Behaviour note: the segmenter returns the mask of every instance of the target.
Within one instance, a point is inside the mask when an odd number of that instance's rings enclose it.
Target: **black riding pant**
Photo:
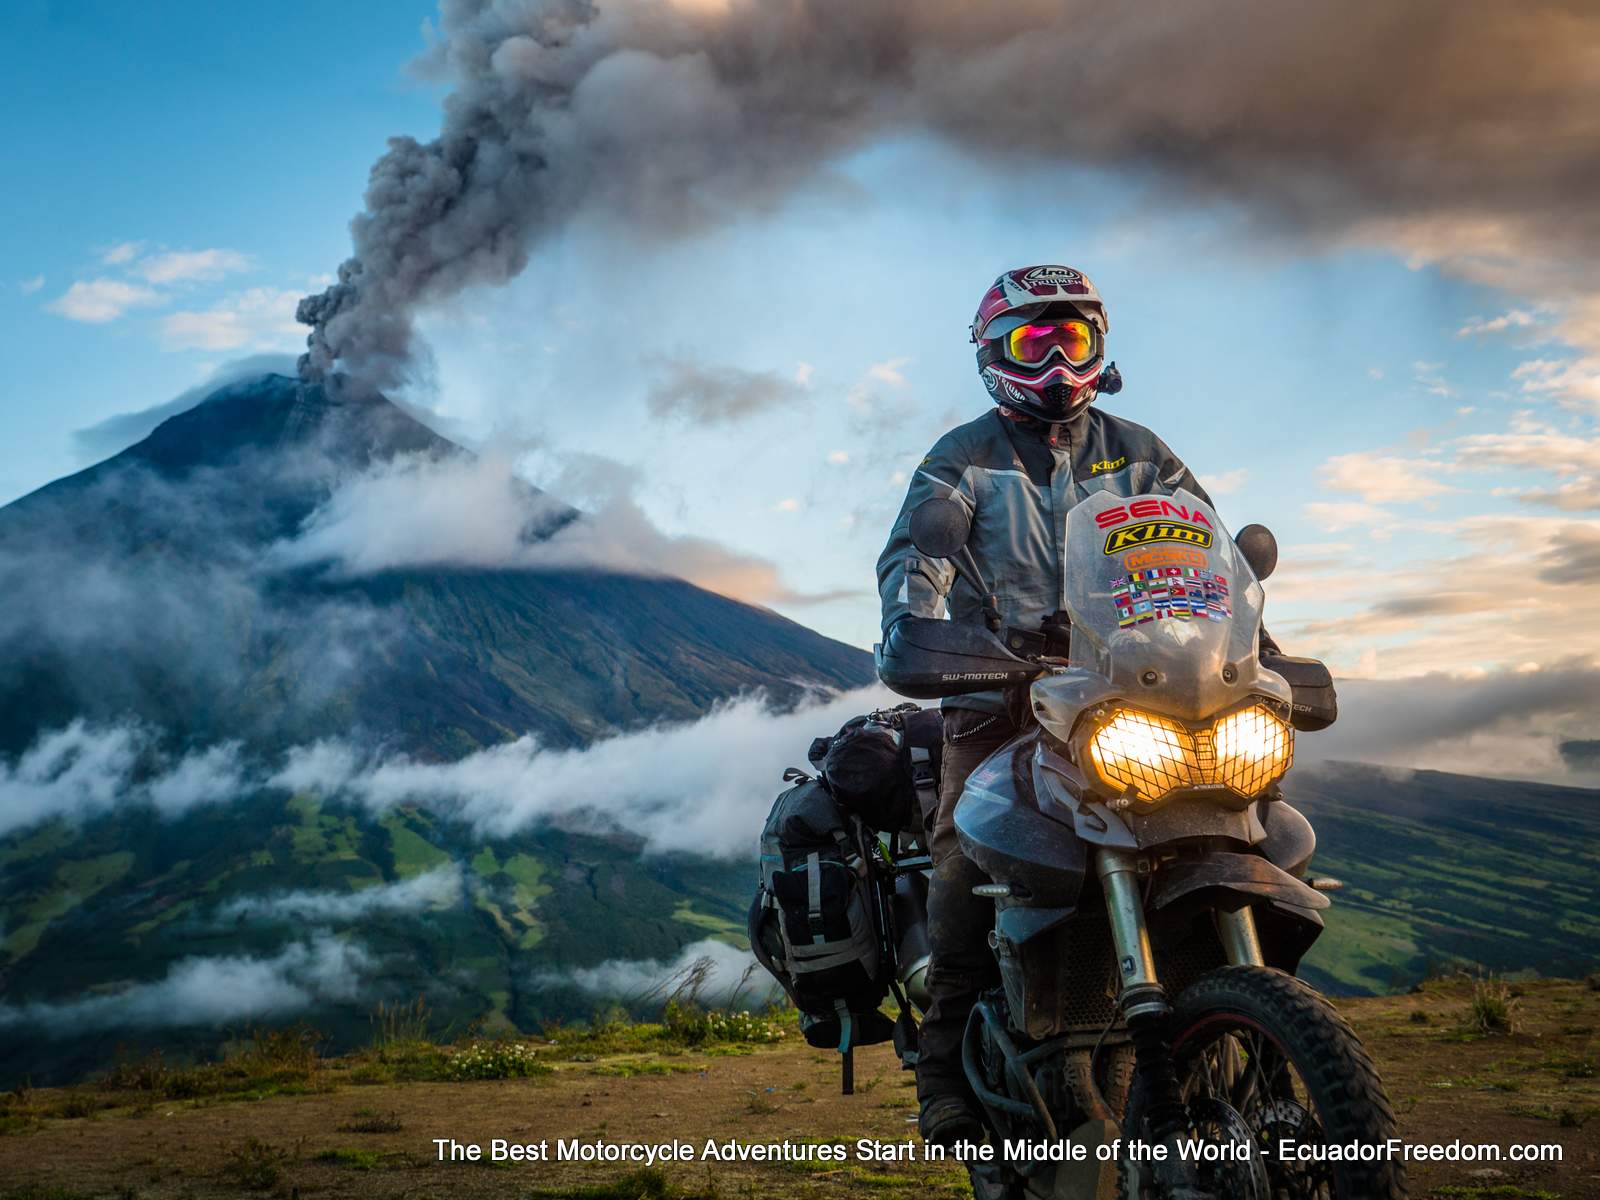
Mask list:
[[[993,983],[998,973],[987,939],[993,924],[993,902],[973,895],[972,888],[987,881],[981,870],[961,853],[954,826],[954,810],[969,774],[1018,731],[1008,716],[947,708],[944,712],[944,744],[937,810],[931,821],[925,819],[934,866],[928,897],[928,920],[931,955],[927,984],[931,1002],[921,1025],[917,1079],[919,1099],[967,1091],[960,1044],[967,1020],[979,992]]]

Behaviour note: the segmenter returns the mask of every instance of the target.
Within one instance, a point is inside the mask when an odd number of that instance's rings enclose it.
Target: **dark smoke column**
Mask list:
[[[353,251],[332,287],[301,302],[297,317],[313,328],[301,372],[381,389],[405,379],[417,309],[475,284],[506,282],[526,266],[531,247],[577,212],[614,220],[632,236],[679,234],[774,208],[828,163],[879,134],[931,134],[982,162],[1022,205],[1098,203],[1030,171],[1050,164],[1096,164],[1162,180],[1162,194],[1186,210],[1220,200],[1236,203],[1261,233],[1305,237],[1319,245],[1378,244],[1479,270],[1485,263],[1529,293],[1596,304],[1593,265],[1600,242],[1600,162],[1591,115],[1600,109],[1600,9],[1574,0],[1412,0],[1348,0],[1339,6],[1287,5],[1278,0],[1201,0],[1156,8],[1075,0],[1006,0],[1004,20],[969,0],[441,0],[441,37],[422,65],[453,83],[437,141],[396,138],[371,171],[364,212],[352,222]],[[1062,244],[1035,256],[1093,263],[1097,249],[1074,243],[1069,220]]]
[[[408,137],[393,138],[370,172],[364,210],[351,223],[353,254],[339,268],[337,281],[321,293],[300,300],[296,319],[312,328],[298,368],[303,379],[320,381],[336,369],[358,385],[380,389],[403,381],[414,352],[413,316],[419,305],[452,295],[474,283],[503,283],[525,268],[530,244],[548,222],[546,115],[564,109],[585,64],[570,53],[570,38],[595,14],[584,0],[555,0],[502,17],[493,3],[446,2],[441,11],[447,37],[424,65],[453,73],[458,89],[447,99],[441,137],[425,144]]]
[[[322,379],[336,366],[358,383],[378,389],[402,382],[413,353],[413,313],[420,304],[455,293],[475,282],[505,282],[526,267],[528,245],[541,222],[545,207],[541,179],[545,161],[532,144],[538,135],[526,129],[515,142],[488,112],[479,112],[473,124],[497,140],[485,143],[475,133],[451,132],[426,145],[409,138],[391,139],[389,151],[373,167],[366,195],[367,210],[351,222],[355,254],[340,266],[337,281],[323,292],[300,300],[296,319],[313,328],[299,365],[302,378]]]

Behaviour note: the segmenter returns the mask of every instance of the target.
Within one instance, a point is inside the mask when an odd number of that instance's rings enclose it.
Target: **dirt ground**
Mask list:
[[[161,1198],[266,1195],[285,1197],[652,1197],[954,1197],[968,1194],[960,1167],[887,1157],[887,1151],[916,1154],[912,1078],[882,1045],[858,1053],[856,1095],[839,1095],[837,1058],[792,1042],[747,1053],[687,1052],[560,1063],[554,1075],[505,1082],[364,1084],[342,1081],[338,1062],[328,1067],[325,1090],[256,1101],[169,1101],[72,1117],[71,1092],[61,1092],[60,1112],[0,1137],[0,1200],[67,1200],[103,1196]],[[1514,1008],[1515,1032],[1474,1036],[1466,1028],[1470,983],[1431,983],[1416,995],[1345,1002],[1341,1007],[1375,1055],[1408,1141],[1560,1145],[1560,1163],[1418,1163],[1411,1168],[1412,1196],[1460,1200],[1546,1200],[1600,1197],[1600,992],[1584,983],[1543,982],[1524,985]],[[627,1163],[441,1161],[435,1138],[481,1146],[487,1160],[493,1138],[526,1145],[568,1139],[626,1144],[687,1141],[698,1156],[707,1141],[811,1146],[841,1138],[851,1152],[844,1163],[668,1163],[656,1178]],[[885,1160],[865,1162],[853,1152],[860,1137],[885,1144]]]

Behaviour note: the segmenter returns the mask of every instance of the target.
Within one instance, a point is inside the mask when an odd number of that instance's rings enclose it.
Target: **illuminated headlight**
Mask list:
[[[1292,765],[1293,741],[1291,728],[1265,705],[1257,705],[1226,715],[1210,726],[1194,729],[1166,717],[1129,708],[1117,708],[1092,732],[1087,747],[1095,772],[1118,793],[1130,791],[1141,800],[1154,801],[1178,789],[1224,787],[1245,797],[1255,797]]]
[[[1293,732],[1291,727],[1265,706],[1257,705],[1225,716],[1218,721],[1211,732],[1211,740],[1214,746],[1216,781],[1244,796],[1254,796],[1288,771],[1293,759]]]

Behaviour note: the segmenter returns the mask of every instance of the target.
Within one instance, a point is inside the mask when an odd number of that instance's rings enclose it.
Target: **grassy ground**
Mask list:
[[[372,1046],[359,1054],[324,1060],[304,1033],[284,1031],[243,1043],[222,1063],[180,1068],[154,1060],[123,1064],[93,1085],[10,1092],[0,1110],[0,1200],[79,1200],[86,1197],[491,1197],[647,1200],[700,1197],[868,1197],[927,1200],[968,1194],[960,1169],[916,1161],[744,1164],[693,1162],[653,1169],[622,1164],[439,1161],[434,1138],[489,1147],[492,1138],[527,1144],[570,1139],[644,1143],[667,1141],[818,1144],[867,1138],[898,1147],[914,1143],[912,1080],[884,1046],[859,1052],[856,1095],[839,1095],[836,1057],[804,1047],[791,1029],[756,1021],[726,1026],[683,1011],[662,1025],[603,1024],[522,1043],[466,1040],[444,1048],[424,1040],[419,1013],[390,1012]],[[1600,991],[1585,983],[1546,981],[1487,988],[1455,980],[1428,983],[1417,993],[1340,1004],[1375,1055],[1409,1141],[1560,1144],[1565,1160],[1554,1165],[1423,1165],[1412,1168],[1412,1196],[1459,1200],[1564,1200],[1600,1196]]]

